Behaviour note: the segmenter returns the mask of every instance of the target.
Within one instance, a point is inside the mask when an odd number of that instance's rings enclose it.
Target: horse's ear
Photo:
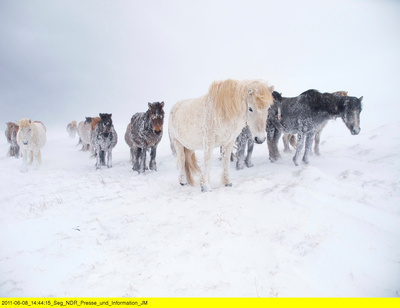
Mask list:
[[[29,121],[30,125],[32,122],[30,118]]]
[[[363,96],[362,95],[359,99],[360,103],[363,99]]]
[[[273,85],[269,87],[268,88],[271,94],[274,90],[274,86]]]
[[[253,89],[248,89],[248,90],[247,94],[250,95],[251,95],[255,92],[254,91]]]
[[[161,102],[161,106],[163,109],[164,105],[164,101]]]
[[[149,101],[148,103],[148,107],[151,108],[152,106],[152,105]]]

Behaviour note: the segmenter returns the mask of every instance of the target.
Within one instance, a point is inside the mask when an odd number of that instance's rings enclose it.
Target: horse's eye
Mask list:
[[[253,112],[253,109],[250,107],[247,109],[251,112]]]

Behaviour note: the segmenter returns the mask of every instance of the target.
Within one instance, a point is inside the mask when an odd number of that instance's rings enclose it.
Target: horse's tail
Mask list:
[[[193,186],[194,184],[194,180],[192,174],[199,173],[200,171],[200,167],[198,166],[197,159],[196,160],[195,152],[186,148],[184,148],[185,160],[185,171],[187,180],[189,185]]]

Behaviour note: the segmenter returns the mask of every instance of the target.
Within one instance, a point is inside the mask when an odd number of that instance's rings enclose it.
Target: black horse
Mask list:
[[[91,135],[91,141],[95,150],[96,154],[96,169],[98,169],[102,166],[107,165],[108,169],[112,167],[112,149],[117,145],[118,137],[113,125],[112,118],[112,114],[104,114],[100,113],[100,121],[96,125]],[[107,163],[106,160],[106,155],[107,157]]]
[[[340,96],[329,93],[321,93],[316,90],[308,90],[297,97],[289,98],[284,98],[277,92],[273,92],[274,104],[269,111],[274,114],[279,114],[279,117],[268,117],[267,124],[267,136],[269,152],[269,157],[272,163],[281,157],[278,150],[278,141],[282,133],[298,134],[296,153],[293,159],[294,164],[298,166],[298,157],[304,146],[304,140],[306,145],[303,160],[304,163],[308,163],[308,155],[311,149],[313,140],[315,133],[327,120],[341,117],[353,136],[359,134],[360,130],[360,115],[362,108],[361,104],[363,97],[358,98],[349,96]]]
[[[146,169],[146,153],[149,148],[150,150],[150,161],[149,166],[150,170],[154,170],[157,171],[156,158],[156,151],[163,134],[164,110],[163,111],[164,102],[157,102],[153,103],[148,103],[148,108],[147,112],[137,113],[131,117],[130,129],[127,133],[126,138],[128,144],[131,148],[133,167],[132,169],[140,173],[144,173]]]

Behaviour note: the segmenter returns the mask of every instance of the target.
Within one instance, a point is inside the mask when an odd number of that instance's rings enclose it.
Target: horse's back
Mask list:
[[[211,123],[205,123],[206,105],[206,95],[199,98],[182,100],[177,102],[171,109],[169,121],[169,131],[172,138],[174,138],[189,149],[201,149],[203,144],[203,133],[206,126],[212,130]]]
[[[131,127],[134,127],[134,130],[138,130],[141,125],[142,125],[145,120],[144,117],[145,113],[143,112],[137,112],[139,113],[135,113],[131,118]]]
[[[47,140],[46,133],[46,129],[45,125],[41,122],[39,121],[35,121],[33,124],[35,125],[37,132],[37,138],[38,136],[37,142],[37,146],[40,148],[44,146]]]
[[[131,131],[131,125],[133,124],[129,123],[126,130],[125,134],[124,138],[125,136],[125,141],[129,147],[132,147],[133,145],[132,141],[130,137]]]

